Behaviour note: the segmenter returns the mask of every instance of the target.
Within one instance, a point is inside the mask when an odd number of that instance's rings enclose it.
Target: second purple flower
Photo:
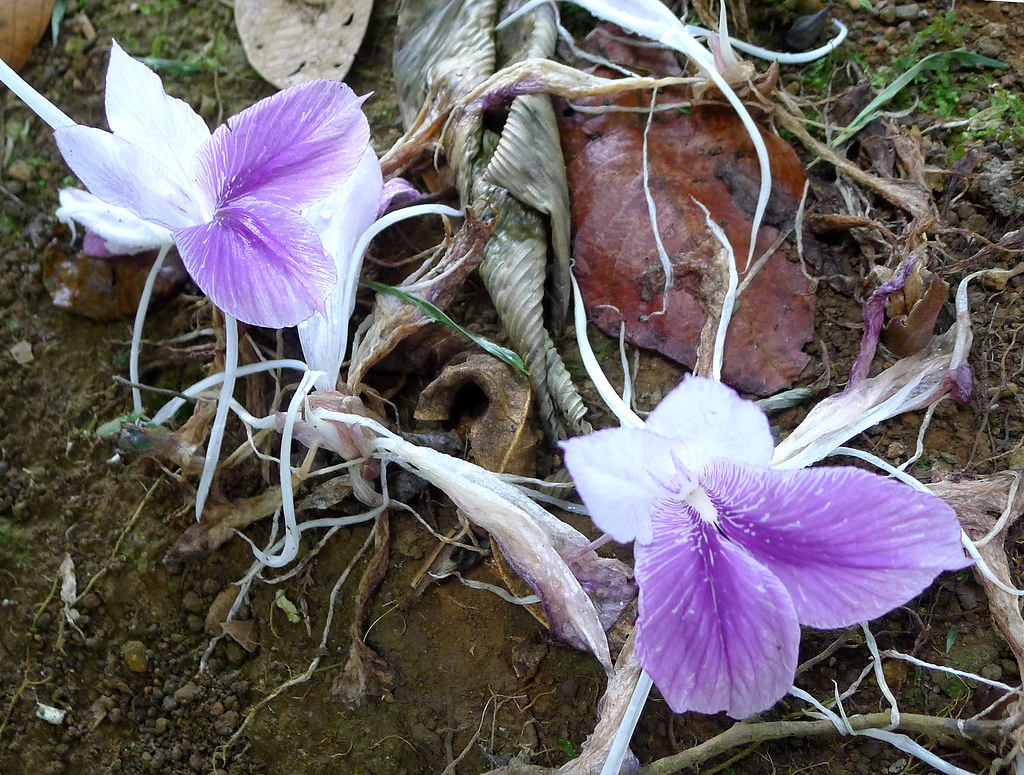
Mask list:
[[[968,567],[960,541],[961,531],[954,511],[938,498],[857,468],[835,467],[782,471],[768,467],[774,446],[767,419],[757,406],[716,381],[689,376],[651,413],[643,429],[607,429],[563,442],[565,462],[596,525],[620,542],[634,541],[635,572],[640,591],[636,647],[640,662],[674,711],[725,712],[738,719],[770,708],[788,691],[795,675],[801,624],[830,630],[881,616],[922,592],[940,572]]]

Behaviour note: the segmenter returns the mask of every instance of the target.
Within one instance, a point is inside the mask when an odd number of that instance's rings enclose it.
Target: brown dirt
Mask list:
[[[160,560],[190,521],[195,483],[146,461],[112,462],[113,443],[95,434],[98,426],[130,411],[129,391],[110,377],[125,374],[131,321],[96,322],[52,306],[43,278],[48,245],[69,248],[66,234],[53,230],[56,189],[71,182],[47,129],[11,96],[0,94],[8,166],[0,174],[0,707],[0,773],[402,773],[439,772],[468,746],[456,772],[482,772],[527,752],[535,764],[555,767],[574,755],[592,729],[605,678],[595,660],[556,644],[525,610],[449,580],[414,596],[409,584],[437,543],[404,514],[394,515],[386,578],[369,606],[370,644],[396,671],[395,686],[351,709],[330,699],[330,689],[349,652],[357,582],[368,562],[362,559],[341,592],[327,646],[314,676],[262,707],[235,746],[224,748],[249,709],[284,682],[304,672],[317,654],[331,587],[369,534],[366,525],[341,530],[304,572],[280,585],[256,585],[246,616],[259,627],[255,654],[221,641],[202,676],[196,666],[210,639],[203,623],[217,596],[245,573],[252,559],[248,546],[236,539],[205,560],[169,568]],[[150,3],[71,1],[56,50],[44,40],[22,74],[78,121],[102,126],[101,90],[110,36],[136,55],[186,56],[204,64],[196,75],[165,74],[165,84],[215,122],[273,91],[248,68],[226,6],[213,0],[156,0]],[[985,473],[1022,466],[1022,348],[1015,342],[1024,314],[1021,276],[1001,291],[973,289],[975,399],[965,408],[944,401],[936,413],[917,472],[924,479],[947,472]],[[924,597],[875,626],[880,646],[910,650],[921,637],[923,657],[1016,683],[1016,667],[973,579],[965,574],[944,576]],[[848,374],[859,336],[859,305],[852,296],[869,264],[849,234],[822,237],[817,335],[804,385],[822,373],[821,348],[829,353],[835,391]],[[763,743],[721,771],[739,773],[873,773],[927,770],[875,740],[826,738]],[[966,46],[992,45],[1012,68],[1004,74],[953,73],[953,87],[980,110],[990,98],[992,82],[1017,91],[1016,71],[1023,65],[1024,7],[1008,3],[958,2]],[[946,222],[997,240],[1020,221],[1020,135],[974,141],[990,157],[1011,166],[1013,189],[972,186],[949,209]],[[396,4],[380,1],[348,82],[359,92],[376,92],[368,107],[378,151],[389,146],[400,130],[389,67]],[[975,684],[914,670],[891,679],[906,711],[965,716],[985,708],[989,695]],[[655,698],[642,719],[633,747],[642,763],[674,753],[727,728],[724,717],[674,716]],[[932,16],[889,25],[882,15],[843,13],[858,20],[844,49],[865,54],[869,72],[900,51],[946,6],[921,4]],[[187,286],[150,316],[146,333],[164,340],[210,320]],[[870,430],[854,443],[897,462],[913,452],[922,415],[915,413]],[[804,685],[827,697],[834,679],[847,686],[863,664],[863,648],[854,641],[807,676]],[[932,267],[952,284],[979,265],[968,262],[981,243],[950,231]],[[193,381],[204,364],[167,352],[146,374],[150,382],[179,389]],[[66,555],[73,559],[81,597],[79,632],[63,624],[58,569]],[[678,378],[678,369],[646,356],[636,391],[650,405]],[[445,531],[458,523],[440,495],[423,490],[415,503]],[[254,466],[226,487],[236,498],[260,491],[260,471]],[[983,769],[992,753],[945,751],[964,768]],[[835,639],[835,633],[807,633],[802,657],[813,656]],[[60,726],[36,718],[37,702],[69,711]],[[878,697],[870,689],[850,702],[847,712],[879,710]],[[962,145],[953,131],[940,131],[930,161],[942,166],[941,144]],[[791,428],[806,411],[792,408],[773,418],[782,429]],[[301,614],[294,623],[274,600],[279,588]],[[496,583],[494,568],[487,560],[466,572]],[[19,364],[10,348],[29,345],[33,360]],[[936,177],[938,202],[955,183]],[[85,12],[97,36],[87,40],[79,12]],[[258,544],[269,535],[265,525],[247,531]],[[902,123],[931,123],[927,115],[911,114]],[[806,81],[790,90],[809,96],[815,87]],[[894,223],[899,216],[878,203],[880,215]],[[991,261],[1010,268],[1018,259],[1004,255]],[[784,718],[790,709],[783,702],[770,718]],[[829,177],[822,171],[819,190],[828,193]]]

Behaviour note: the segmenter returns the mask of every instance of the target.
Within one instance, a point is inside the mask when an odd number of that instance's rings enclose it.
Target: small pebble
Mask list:
[[[133,640],[125,643],[121,649],[121,654],[127,667],[132,671],[138,673],[146,672],[148,665],[145,646],[141,641]]]
[[[188,702],[194,700],[200,692],[200,688],[195,683],[190,681],[174,692],[173,698],[179,702]]]
[[[166,733],[169,727],[169,721],[165,718],[161,717],[156,719],[154,726],[156,733],[162,735]]]
[[[895,14],[895,18],[901,21],[909,21],[917,19],[920,15],[920,8],[918,4],[914,3],[910,3],[896,6],[894,10]]]
[[[1000,56],[1003,52],[1004,48],[1004,44],[1002,40],[989,36],[983,36],[976,41],[975,47],[977,52],[985,56],[994,58]]]

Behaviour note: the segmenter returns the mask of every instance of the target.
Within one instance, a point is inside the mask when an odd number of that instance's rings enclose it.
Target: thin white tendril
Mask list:
[[[260,560],[268,567],[282,567],[292,561],[298,554],[300,532],[295,515],[294,494],[290,461],[292,437],[296,420],[307,395],[322,372],[310,371],[304,374],[290,400],[282,431],[280,454],[280,483],[285,534],[283,546],[279,554],[257,554]]]
[[[222,372],[206,377],[183,391],[184,398],[176,397],[163,406],[152,419],[153,424],[160,425],[170,420],[187,402],[188,398],[195,398],[211,388],[223,383],[226,374]],[[257,373],[279,369],[292,369],[306,372],[309,368],[305,362],[295,359],[275,359],[238,367],[235,371],[235,377],[242,377]]]
[[[802,64],[811,62],[826,56],[836,49],[847,38],[848,28],[838,19],[832,17],[831,21],[836,30],[835,36],[821,47],[809,51],[797,53],[780,52],[767,49],[732,38],[728,41],[732,47],[752,56],[768,61],[777,61],[781,64]],[[702,27],[687,24],[686,29],[694,38],[701,38],[709,36],[712,32]]]
[[[652,313],[647,318],[664,315],[668,308],[669,297],[674,287],[674,270],[670,259],[664,246],[660,233],[655,202],[650,188],[649,173],[649,133],[652,125],[658,90],[656,86],[651,93],[651,100],[646,123],[642,138],[642,185],[656,247],[665,277],[661,309]]]
[[[224,369],[221,387],[217,403],[217,408],[206,450],[203,469],[197,491],[195,508],[196,520],[200,520],[218,461],[237,372],[238,346],[238,326],[235,318],[224,312],[225,342]]]
[[[167,254],[173,243],[167,242],[160,246],[158,254],[147,276],[135,315],[129,359],[129,378],[132,383],[133,408],[135,415],[141,415],[143,411],[139,371],[139,362],[143,327],[154,285]]]

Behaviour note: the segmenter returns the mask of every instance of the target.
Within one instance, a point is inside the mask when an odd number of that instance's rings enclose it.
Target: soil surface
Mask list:
[[[606,675],[592,657],[556,643],[528,610],[455,580],[422,584],[422,570],[440,546],[436,539],[403,511],[390,516],[390,549],[376,561],[385,572],[365,611],[366,641],[391,671],[380,692],[346,704],[337,694],[352,643],[360,579],[373,563],[373,541],[339,589],[325,648],[320,649],[332,588],[374,531],[367,523],[339,530],[302,569],[277,583],[269,570],[240,612],[240,638],[221,638],[204,657],[253,554],[237,537],[203,559],[167,565],[164,555],[192,523],[196,480],[115,442],[108,424],[132,411],[127,369],[132,285],[146,268],[96,265],[85,278],[69,279],[59,272],[81,247],[54,217],[57,189],[73,183],[46,126],[7,92],[1,95],[0,267],[0,773],[374,773],[483,772],[517,759],[551,768],[572,759],[593,729]],[[852,35],[825,64],[782,68],[781,87],[818,119],[844,125],[836,97],[856,83],[891,81],[898,63],[962,45],[1010,65],[1005,71],[950,67],[897,97],[875,136],[902,131],[921,140],[941,227],[933,230],[930,269],[953,286],[974,269],[1016,266],[1020,254],[978,250],[1018,227],[1024,210],[1021,162],[1024,116],[1017,73],[1024,67],[1024,5],[995,2],[886,3],[871,12],[841,7]],[[70,0],[56,47],[44,39],[21,74],[75,120],[103,127],[102,90],[111,37],[132,53],[196,66],[160,70],[168,92],[189,101],[212,126],[274,91],[247,63],[227,4],[210,0]],[[972,286],[974,396],[969,404],[939,403],[912,472],[921,479],[983,475],[1024,466],[1024,350],[1017,340],[1024,317],[1023,275],[1004,284]],[[1012,685],[1021,682],[1011,651],[990,617],[984,593],[969,573],[943,575],[924,596],[873,625],[878,644]],[[860,313],[871,265],[888,261],[881,242],[874,256],[849,231],[820,229],[810,270],[819,277],[816,335],[801,385],[815,384],[818,397],[842,389],[863,329]],[[930,771],[923,763],[875,739],[827,736],[739,746],[708,762],[702,772],[875,774]],[[143,382],[181,390],[208,371],[219,347],[210,307],[182,276],[148,315]],[[383,152],[401,134],[390,63],[398,12],[395,2],[379,2],[347,82],[359,93],[375,92],[367,105],[376,149]],[[965,718],[986,709],[993,695],[979,683],[893,662],[887,676],[906,712]],[[729,727],[726,717],[673,716],[655,693],[640,722],[632,747],[642,764],[685,750]],[[845,185],[823,163],[812,169],[812,214],[845,213],[844,196],[898,234],[908,218],[868,191]],[[801,676],[800,685],[822,699],[856,680],[868,656],[857,630],[834,653]],[[871,429],[851,443],[897,464],[914,453],[923,413],[912,413]],[[747,33],[773,47],[804,5],[785,2],[752,8]],[[636,390],[648,409],[679,379],[679,368],[645,353]],[[273,468],[252,460],[214,494],[219,503],[257,495],[272,482]],[[442,535],[459,524],[442,494],[404,481],[409,499]],[[997,752],[953,743],[935,749],[970,772],[987,769]],[[848,714],[887,708],[870,677],[845,705]],[[494,558],[458,558],[464,576],[501,585]],[[808,631],[800,658],[816,656],[841,634]],[[772,416],[783,435],[807,412],[808,404]],[[494,321],[490,310],[472,313],[481,296],[467,293],[460,315]],[[61,598],[69,568],[77,582],[70,616]],[[955,124],[987,110],[998,116],[991,126]],[[267,521],[245,529],[257,546],[267,544]],[[788,719],[799,704],[786,700],[764,718]],[[54,305],[51,294],[75,290],[74,309]],[[281,685],[306,673],[316,659],[313,674],[263,704]],[[273,335],[253,331],[253,342],[273,352]],[[949,301],[938,317],[938,331],[952,324]],[[875,359],[873,374],[895,361],[885,351]],[[554,446],[543,439],[539,461],[554,459]],[[571,371],[581,374],[572,346],[564,346]],[[863,148],[850,157],[868,167],[871,153]],[[569,518],[588,535],[597,535],[585,519]],[[1016,570],[1017,533],[1006,543]],[[246,441],[237,427],[225,451]],[[589,406],[597,403],[592,387],[583,387]],[[150,412],[163,399],[147,395]]]

